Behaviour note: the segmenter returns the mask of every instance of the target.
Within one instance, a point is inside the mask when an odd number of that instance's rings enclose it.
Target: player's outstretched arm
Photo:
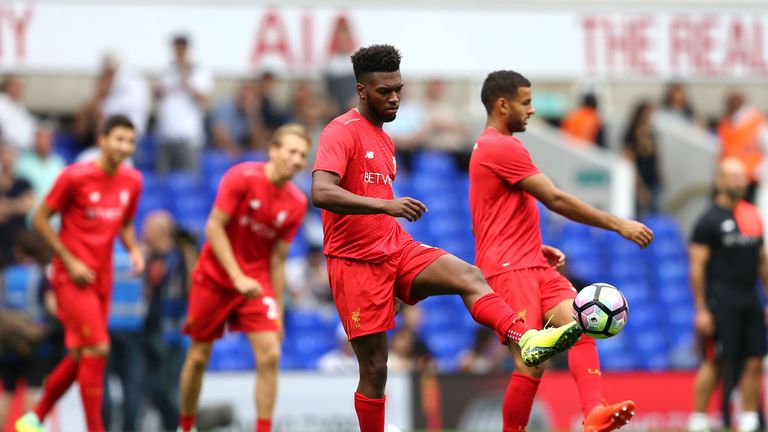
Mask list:
[[[254,298],[260,296],[263,292],[261,285],[255,280],[249,277],[243,272],[236,259],[233,250],[232,245],[227,235],[225,227],[230,220],[230,216],[215,207],[212,210],[205,227],[205,232],[207,240],[219,262],[225,270],[233,282],[234,288],[247,297]]]
[[[561,215],[577,222],[617,232],[625,238],[644,248],[650,244],[653,239],[653,233],[649,228],[638,222],[621,218],[598,209],[588,204],[574,196],[557,188],[546,175],[539,173],[530,176],[518,182],[521,188],[543,203],[547,208]]]
[[[401,217],[411,221],[415,221],[422,217],[423,213],[427,212],[426,206],[418,200],[408,197],[399,198],[394,200],[388,200],[361,196],[348,191],[340,186],[341,179],[338,174],[326,171],[318,170],[313,173],[312,192],[312,201],[315,206],[338,214],[385,214],[395,217]]]
[[[59,258],[69,274],[72,281],[79,285],[91,284],[95,278],[95,272],[73,255],[60,239],[50,222],[50,217],[56,212],[44,201],[34,213],[32,223],[34,229],[51,249],[55,255]]]

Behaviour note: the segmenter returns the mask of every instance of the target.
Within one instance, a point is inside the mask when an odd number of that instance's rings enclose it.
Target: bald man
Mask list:
[[[716,183],[717,193],[713,204],[700,218],[695,227],[689,249],[691,282],[696,309],[695,326],[702,343],[702,362],[695,381],[694,411],[689,419],[689,431],[709,431],[710,425],[706,412],[709,400],[716,385],[723,375],[740,366],[743,372],[739,386],[742,397],[741,412],[738,416],[738,431],[755,431],[759,429],[758,404],[763,358],[767,350],[765,316],[756,287],[758,277],[768,288],[768,263],[763,243],[763,223],[757,208],[744,200],[749,182],[748,170],[739,159],[726,158],[719,164]]]

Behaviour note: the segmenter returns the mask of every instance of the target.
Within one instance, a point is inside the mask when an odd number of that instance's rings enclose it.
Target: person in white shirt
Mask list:
[[[109,77],[109,87],[106,94],[100,102],[101,118],[107,118],[114,115],[126,115],[136,127],[137,136],[142,136],[146,131],[151,101],[151,92],[147,80],[139,73],[123,65],[118,57],[112,53],[104,57],[102,74]]]
[[[34,135],[36,127],[36,122],[35,118],[29,111],[22,101],[23,89],[23,84],[20,77],[14,74],[8,74],[0,85],[0,135],[5,143],[9,144],[18,151],[23,151],[31,148],[34,140]]]
[[[205,140],[204,127],[205,106],[213,84],[212,76],[202,67],[190,61],[188,53],[189,41],[186,36],[178,35],[173,40],[175,60],[170,69],[161,76],[156,91],[159,98],[157,109],[158,152],[156,159],[156,168],[159,173],[170,171],[197,171],[200,152]]]

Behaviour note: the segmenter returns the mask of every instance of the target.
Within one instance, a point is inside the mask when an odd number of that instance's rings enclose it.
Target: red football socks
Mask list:
[[[78,369],[77,377],[80,388],[82,402],[85,413],[86,421],[89,432],[102,432],[105,430],[102,417],[103,388],[105,376],[105,370],[107,362],[107,356],[87,356],[83,355],[80,361],[80,366]]]
[[[271,432],[271,429],[272,423],[271,419],[265,419],[259,418],[257,419],[256,428],[256,432]]]
[[[360,428],[360,432],[383,432],[385,424],[385,407],[386,397],[375,399],[369,398],[355,391],[355,408],[358,418]]]
[[[514,372],[511,377],[504,396],[502,412],[503,416],[503,432],[515,432],[524,431],[528,423],[534,400],[540,381],[540,379],[516,372]]]
[[[183,432],[189,432],[194,427],[196,419],[196,415],[194,414],[184,415],[186,414],[180,414],[180,427]]]
[[[33,409],[39,420],[42,422],[58,400],[69,388],[77,377],[78,363],[72,356],[67,355],[60,362],[46,379],[41,398]]]
[[[585,417],[597,406],[601,404],[602,396],[602,390],[601,373],[598,354],[595,341],[594,339],[586,335],[582,335],[579,339],[568,352],[568,363],[570,371],[576,383],[582,404],[582,407]]]
[[[474,303],[470,308],[470,312],[475,321],[496,331],[502,341],[511,340],[518,342],[524,333],[531,328],[526,325],[523,317],[511,309],[501,296],[494,292],[492,292],[483,296]]]

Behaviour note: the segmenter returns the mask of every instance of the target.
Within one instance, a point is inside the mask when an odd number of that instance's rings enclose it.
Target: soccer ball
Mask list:
[[[585,287],[578,293],[573,303],[573,316],[586,334],[594,338],[602,339],[617,335],[625,326],[628,319],[628,304],[626,299],[616,287],[606,283],[596,283]]]

